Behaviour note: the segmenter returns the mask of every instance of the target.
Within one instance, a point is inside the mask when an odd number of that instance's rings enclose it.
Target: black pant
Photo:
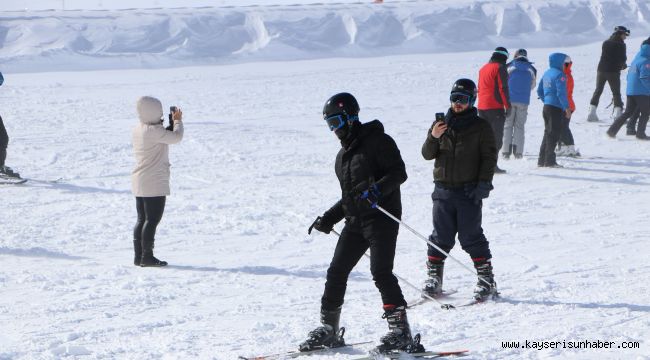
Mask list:
[[[564,110],[551,105],[544,105],[543,110],[543,114],[545,129],[543,139],[540,148],[538,163],[539,166],[552,166],[557,164],[556,161],[555,149],[560,138],[561,133],[565,127],[563,123],[566,119]]]
[[[503,140],[505,120],[505,110],[501,109],[491,109],[487,110],[479,110],[478,115],[489,122],[492,128],[494,134],[495,142],[497,153],[497,162],[499,157],[498,154],[503,144]]]
[[[615,135],[625,123],[626,120],[632,116],[637,109],[640,113],[636,135],[638,137],[642,137],[646,135],[645,131],[650,114],[650,96],[642,95],[631,95],[627,97],[627,105],[624,112],[615,120],[608,130],[609,135]]]
[[[6,150],[8,144],[9,138],[4,125],[1,116],[0,119],[0,167],[4,166],[7,154]]]
[[[473,185],[467,188],[449,189],[436,185],[432,195],[433,205],[433,231],[429,239],[447,253],[454,247],[456,234],[463,250],[469,254],[472,259],[491,258],[489,244],[483,232],[482,225],[482,203],[477,204],[465,194]],[[428,244],[428,257],[447,258],[444,254]]]
[[[637,107],[627,122],[627,126],[626,126],[628,131],[636,131],[636,125],[638,120],[640,116],[640,111],[638,107]]]
[[[606,82],[608,83],[612,93],[613,97],[613,102],[615,107],[623,107],[623,104],[620,89],[620,72],[602,72],[598,71],[597,74],[597,81],[596,88],[592,97],[590,104],[598,107],[599,100],[604,88]]]
[[[365,220],[358,225],[346,224],[342,231],[327,273],[327,280],[321,302],[322,308],[330,311],[339,308],[343,303],[349,274],[368,248],[370,249],[370,269],[376,286],[380,291],[383,303],[398,306],[406,305],[401,289],[396,278],[392,273],[394,261],[397,236],[400,224],[381,214],[380,216]]]
[[[559,143],[563,145],[575,145],[574,140],[570,127],[570,118],[565,117],[565,121],[563,123],[564,127],[560,135]]]
[[[166,196],[160,196],[158,197],[136,197],[137,222],[134,228],[134,240],[138,240],[141,242],[143,250],[149,250],[153,249],[155,238],[156,229],[163,215],[166,200]]]

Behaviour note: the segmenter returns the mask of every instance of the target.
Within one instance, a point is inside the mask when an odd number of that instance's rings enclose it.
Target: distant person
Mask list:
[[[512,109],[506,118],[504,128],[503,144],[501,149],[503,157],[509,159],[512,154],[517,159],[522,158],[524,152],[525,134],[525,124],[527,120],[527,114],[531,92],[536,87],[536,78],[537,70],[528,59],[526,49],[519,49],[514,54],[514,60],[507,65],[508,76],[508,85]]]
[[[566,121],[564,123],[564,128],[561,132],[557,150],[556,151],[556,156],[579,157],[580,155],[579,151],[575,148],[575,141],[570,126],[570,121],[576,108],[573,97],[574,81],[572,74],[572,60],[568,55],[564,63],[564,73],[567,79],[567,97],[569,102],[570,116],[566,117]]]
[[[478,115],[474,104],[476,97],[476,85],[471,79],[459,79],[453,84],[450,94],[450,107],[443,120],[434,122],[428,132],[421,151],[425,160],[435,160],[433,172],[435,187],[432,195],[433,203],[433,230],[429,240],[448,253],[454,247],[457,236],[463,250],[470,255],[479,278],[474,293],[475,301],[482,301],[493,295],[497,294],[492,265],[492,257],[489,245],[482,228],[482,208],[483,202],[493,188],[492,183],[497,155],[494,136],[491,126]],[[442,292],[444,263],[447,255],[429,245],[427,253],[427,278],[422,291],[432,297],[439,296]]]
[[[166,266],[167,262],[157,259],[153,253],[156,229],[163,215],[166,200],[166,196],[170,195],[170,183],[169,144],[179,143],[183,137],[182,110],[173,108],[172,118],[173,126],[172,131],[166,130],[163,124],[163,112],[161,102],[156,98],[145,96],[137,100],[137,110],[140,123],[134,127],[132,133],[133,146],[136,163],[132,175],[132,191],[136,198],[137,221],[134,230],[134,265],[144,267],[153,267]]]
[[[556,161],[555,149],[565,126],[566,119],[571,117],[571,111],[568,99],[567,90],[567,78],[564,72],[564,64],[568,56],[561,53],[552,53],[549,57],[549,63],[550,67],[544,74],[538,86],[537,91],[538,96],[543,102],[544,133],[539,153],[538,162],[538,167],[562,167]]]
[[[509,55],[507,49],[503,47],[497,47],[494,51],[488,63],[483,66],[479,72],[478,87],[478,115],[489,122],[493,130],[496,143],[496,151],[498,152],[501,148],[504,135],[504,126],[506,117],[511,110],[511,105],[508,84],[508,73],[506,65]],[[495,173],[505,173],[505,170],[501,169],[495,163]]]
[[[1,116],[0,117],[0,176],[11,178],[15,178],[19,179],[20,177],[19,173],[15,172],[9,167],[5,165],[5,161],[7,156],[7,149],[9,138]],[[4,83],[4,78],[0,72],[0,86]]]
[[[605,83],[608,83],[612,93],[614,108],[614,118],[618,118],[622,112],[623,105],[620,88],[620,74],[627,66],[626,47],[625,40],[630,34],[630,30],[623,26],[616,26],[613,33],[608,40],[603,42],[602,47],[601,57],[598,65],[596,83],[596,88],[591,99],[589,112],[587,121],[594,122],[599,121],[596,111],[598,106],[600,97],[604,89]]]
[[[343,334],[339,324],[349,274],[366,251],[370,250],[370,269],[374,282],[380,293],[384,312],[382,317],[387,320],[389,332],[381,338],[377,351],[405,350],[410,352],[422,349],[421,345],[415,343],[408,322],[406,309],[407,305],[397,278],[392,274],[399,224],[379,211],[376,206],[380,206],[400,219],[402,211],[400,187],[407,177],[404,163],[395,141],[385,132],[382,124],[378,119],[362,124],[358,116],[360,108],[354,96],[348,93],[339,93],[329,98],[323,108],[323,117],[330,130],[340,141],[341,147],[336,157],[335,172],[341,187],[341,198],[328,210],[314,221],[307,233],[315,229],[324,233],[330,233],[334,225],[345,218],[345,224],[340,234],[327,274],[324,292],[321,299],[320,318],[321,325],[309,332],[308,339],[298,346],[301,352],[328,347],[344,346]]]
[[[650,38],[643,42],[640,50],[634,59],[628,71],[627,78],[627,103],[625,112],[615,119],[613,123],[607,131],[607,135],[614,138],[620,128],[624,125],[626,120],[638,109],[640,114],[635,135],[637,139],[644,140],[650,139],[646,134],[646,128],[648,120],[650,116]]]

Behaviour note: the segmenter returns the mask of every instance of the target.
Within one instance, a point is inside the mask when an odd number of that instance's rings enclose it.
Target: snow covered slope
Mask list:
[[[435,112],[445,110],[450,86],[457,77],[475,77],[490,51],[357,59],[330,59],[169,69],[13,74],[0,89],[3,118],[11,136],[8,163],[27,177],[44,180],[66,177],[60,184],[32,180],[22,187],[0,187],[2,233],[0,241],[0,359],[220,359],[293,349],[317,323],[324,277],[336,240],[332,235],[306,235],[308,225],[335,201],[340,191],[332,169],[338,143],[319,116],[324,101],[335,92],[346,90],[356,94],[362,106],[361,121],[379,118],[400,147],[410,177],[403,188],[404,221],[425,234],[431,231],[432,163],[421,159],[420,148]],[[560,48],[574,58],[577,112],[571,126],[584,159],[560,159],[563,169],[537,169],[535,156],[500,163],[510,173],[495,177],[495,189],[484,205],[484,228],[491,243],[502,302],[443,312],[431,303],[409,312],[411,324],[429,349],[471,349],[470,359],[650,359],[650,282],[648,205],[650,201],[650,145],[620,134],[616,141],[604,137],[605,126],[584,122],[600,45]],[[160,97],[166,106],[180,105],[186,117],[185,141],[171,147],[172,191],[156,242],[156,253],[172,265],[164,269],[143,269],[132,266],[131,229],[135,221],[135,203],[129,190],[132,165],[130,129],[136,121],[135,100],[146,93]],[[376,340],[387,331],[378,293],[372,282],[367,261],[362,259],[350,278],[342,320],[348,342]],[[400,231],[394,272],[418,285],[425,279],[426,247],[405,229]],[[639,342],[639,349],[502,349],[502,342],[525,341],[590,341]],[[446,270],[445,286],[460,291],[446,302],[460,303],[470,296],[476,279],[451,261]],[[535,101],[529,111],[525,153],[536,154],[542,134],[541,105]],[[529,49],[530,57],[543,72],[550,49]],[[312,358],[317,360],[354,359],[363,349]],[[451,253],[469,265],[471,261],[458,245]],[[408,300],[419,297],[415,290],[403,287]],[[629,40],[629,49],[638,49],[640,37]]]
[[[577,0],[543,1],[534,0],[440,1],[387,1],[383,4],[373,4],[368,1],[352,3],[333,3],[285,5],[285,1],[274,2],[267,6],[237,6],[231,7],[127,10],[33,11],[0,13],[0,60],[3,64],[2,70],[10,72],[126,68],[153,68],[248,61],[309,59],[327,57],[363,57],[396,54],[429,53],[490,49],[500,45],[510,48],[568,46],[600,41],[612,32],[613,26],[625,24],[637,37],[650,32],[650,2],[634,0]]]

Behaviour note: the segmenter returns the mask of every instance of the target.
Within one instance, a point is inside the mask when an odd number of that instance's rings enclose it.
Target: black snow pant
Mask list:
[[[376,286],[380,291],[382,299],[384,305],[406,306],[405,301],[397,279],[392,273],[394,261],[397,236],[400,224],[380,213],[378,216],[363,220],[360,224],[351,225],[348,221],[342,231],[327,273],[327,278],[323,295],[321,301],[322,308],[329,311],[335,310],[341,307],[343,303],[349,275],[354,267],[366,251],[370,248],[370,269]]]
[[[638,120],[640,116],[640,111],[637,106],[637,108],[636,109],[627,122],[626,128],[627,127],[627,132],[632,132],[636,133],[636,125]]]
[[[640,114],[636,134],[637,137],[645,137],[647,123],[650,116],[650,96],[642,95],[629,95],[627,98],[627,105],[624,112],[615,120],[608,130],[608,134],[615,136],[620,129],[625,123],[627,119],[631,117],[638,108]]]
[[[596,106],[598,106],[600,98],[604,89],[605,83],[608,83],[612,93],[613,97],[613,101],[614,107],[623,107],[623,105],[620,88],[621,87],[620,78],[620,72],[602,72],[598,71],[597,74],[596,84],[596,88],[593,94],[590,104]]]
[[[488,110],[479,110],[478,115],[489,122],[492,128],[494,134],[495,142],[497,153],[497,162],[499,158],[498,154],[503,144],[504,127],[506,118],[504,109],[490,109]]]
[[[574,138],[572,134],[572,132],[570,128],[570,118],[566,118],[566,116],[565,115],[564,127],[560,135],[559,143],[566,146],[575,145]]]
[[[1,116],[0,119],[0,167],[4,166],[7,154],[6,150],[8,144],[9,138],[4,125]]]
[[[544,105],[543,110],[543,115],[545,127],[544,134],[540,149],[538,160],[538,166],[552,166],[557,164],[556,161],[555,149],[560,138],[561,134],[565,127],[564,122],[566,121],[565,112],[560,108],[550,105]]]
[[[447,188],[436,184],[432,197],[433,203],[433,232],[428,239],[447,253],[454,247],[456,234],[463,250],[469,254],[472,259],[477,260],[482,258],[489,259],[491,255],[489,244],[483,232],[482,225],[482,201],[478,204],[467,196],[467,192],[473,188],[474,184],[458,188]],[[428,244],[428,256],[445,259],[446,255]]]
[[[166,198],[165,196],[161,196],[157,197],[136,197],[137,222],[134,228],[134,232],[133,239],[141,241],[142,250],[149,250],[153,249],[154,245],[156,229],[163,215],[165,206]]]

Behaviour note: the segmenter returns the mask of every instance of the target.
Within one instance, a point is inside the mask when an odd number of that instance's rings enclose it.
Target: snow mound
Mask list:
[[[516,48],[572,46],[603,40],[616,25],[625,24],[636,34],[650,30],[650,4],[623,0],[566,1],[550,3],[531,0],[515,1],[492,0],[479,3],[466,1],[450,2],[431,2],[425,1],[386,3],[381,5],[367,3],[257,6],[244,7],[131,10],[69,11],[5,12],[0,30],[0,61],[5,64],[4,71],[36,71],[164,67],[249,61],[310,59],[328,57],[359,57],[400,54],[448,52],[489,49],[499,46]]]

